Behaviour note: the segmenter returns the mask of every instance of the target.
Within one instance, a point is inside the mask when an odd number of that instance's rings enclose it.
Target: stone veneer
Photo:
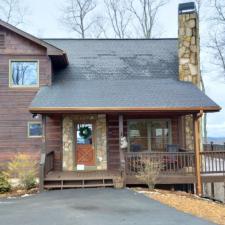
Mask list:
[[[179,79],[183,81],[191,82],[200,88],[200,70],[199,66],[200,59],[199,54],[200,56],[199,41],[199,21],[197,12],[192,12],[188,13],[183,13],[179,14],[179,29],[178,33],[179,41]],[[193,119],[192,115],[188,116],[185,116],[184,120],[185,132],[185,136],[186,138],[185,143],[185,147],[190,150],[194,149],[193,126]]]
[[[104,114],[88,114],[86,115],[64,115],[63,118],[63,170],[66,171],[71,171],[75,170],[75,142],[74,144],[75,138],[74,139],[75,135],[74,133],[75,129],[75,124],[78,123],[94,123],[95,127],[94,141],[93,142],[95,146],[96,158],[96,169],[98,170],[102,170],[107,169],[107,150],[106,123],[106,115]]]
[[[199,58],[199,35],[198,16],[196,12],[192,12],[194,13],[189,13],[179,14],[179,69],[179,76],[180,80],[187,81],[194,83],[195,85],[199,87],[200,83],[200,79]]]

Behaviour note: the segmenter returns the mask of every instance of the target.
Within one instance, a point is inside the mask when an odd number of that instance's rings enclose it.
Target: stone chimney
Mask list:
[[[199,20],[197,10],[194,2],[179,4],[178,15],[179,13],[179,27],[178,31],[179,43],[179,80],[191,82],[200,88],[200,66],[199,68],[200,63],[199,56],[200,52],[199,39]]]

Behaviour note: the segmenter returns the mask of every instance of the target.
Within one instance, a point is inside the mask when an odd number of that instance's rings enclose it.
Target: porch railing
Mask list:
[[[40,164],[39,171],[40,169],[39,175],[40,190],[43,190],[44,183],[44,179],[47,173],[48,173],[52,170],[54,169],[54,151],[50,151],[52,152],[45,153],[41,153]]]
[[[129,153],[125,153],[125,164],[126,162],[125,171],[127,176],[133,176],[137,175],[140,171],[140,170],[144,168],[146,163],[148,162],[160,165],[160,174],[164,175],[171,174],[179,174],[183,175],[188,174],[193,174],[194,172],[195,164],[194,153],[192,152],[137,152],[127,152]]]
[[[125,174],[128,176],[136,176],[139,172],[145,168],[145,164],[148,162],[160,165],[160,174],[163,175],[178,175],[178,174],[182,175],[195,174],[195,157],[194,152],[125,152]],[[201,174],[212,174],[225,175],[225,151],[205,151],[200,153],[201,167]]]
[[[54,151],[50,151],[52,152],[48,152],[46,155],[45,166],[45,175],[54,169]]]
[[[225,174],[225,151],[205,151],[200,153],[201,159],[201,173],[206,174],[208,173],[213,174],[221,174],[221,173]]]

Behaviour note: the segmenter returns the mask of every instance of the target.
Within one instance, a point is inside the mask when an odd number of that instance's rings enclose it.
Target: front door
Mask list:
[[[76,144],[75,145],[75,158],[76,166],[77,170],[84,170],[88,168],[88,167],[92,167],[95,166],[95,158],[94,137],[94,124],[90,123],[79,123],[75,125],[76,132],[75,133]]]

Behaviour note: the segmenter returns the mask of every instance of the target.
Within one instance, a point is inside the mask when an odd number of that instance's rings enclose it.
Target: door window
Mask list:
[[[77,144],[92,144],[92,136],[93,128],[92,124],[77,124]]]

